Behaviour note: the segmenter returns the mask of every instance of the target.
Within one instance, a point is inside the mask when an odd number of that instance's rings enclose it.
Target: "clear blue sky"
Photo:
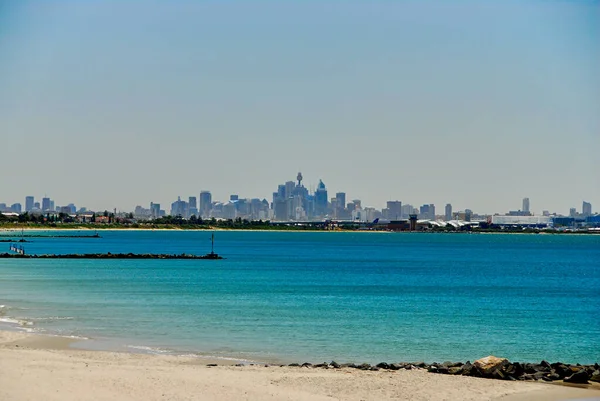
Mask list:
[[[600,1],[205,1],[0,1],[0,202],[24,202],[25,195],[50,195],[59,206],[73,201],[78,207],[130,209],[154,201],[167,205],[179,195],[186,197],[211,189],[214,199],[227,200],[229,193],[270,199],[278,184],[293,179],[301,169],[307,185],[316,185],[321,177],[331,193],[346,191],[349,199],[360,198],[367,205],[381,208],[389,198],[413,204],[435,203],[440,211],[448,201],[457,209],[471,208],[476,212],[502,212],[521,208],[521,198],[530,197],[532,211],[548,210],[565,213],[587,200],[600,210]]]

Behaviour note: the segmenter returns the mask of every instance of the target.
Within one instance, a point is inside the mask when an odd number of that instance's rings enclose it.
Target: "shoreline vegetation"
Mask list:
[[[531,380],[492,380],[456,372],[452,363],[437,364],[439,369],[447,366],[448,372],[431,373],[431,366],[417,362],[409,364],[349,365],[332,363],[279,365],[263,364],[242,364],[230,361],[200,357],[143,354],[86,350],[72,347],[76,339],[0,330],[0,398],[13,400],[46,399],[50,400],[143,399],[147,400],[190,399],[190,394],[197,394],[208,400],[271,399],[282,399],[298,401],[353,400],[428,400],[447,399],[473,401],[536,401],[599,397],[600,389],[599,383],[559,385]],[[470,369],[479,372],[505,370],[517,364],[498,358],[489,357],[472,363]],[[524,370],[531,369],[541,372],[550,369],[562,369],[560,365],[543,363],[532,366],[522,365]],[[567,370],[581,372],[588,368],[575,365],[567,365]],[[30,386],[30,377],[36,377],[36,386]]]
[[[105,211],[84,215],[71,215],[64,213],[31,214],[27,212],[16,215],[5,215],[0,212],[0,234],[5,230],[21,230],[30,229],[49,230],[54,229],[77,230],[125,230],[129,229],[142,230],[245,230],[267,231],[306,231],[351,232],[416,232],[439,233],[490,233],[579,234],[600,234],[600,228],[594,229],[578,229],[566,227],[554,228],[548,228],[517,226],[500,226],[485,222],[480,222],[476,225],[467,224],[460,226],[449,224],[445,226],[439,226],[435,224],[396,224],[400,222],[380,222],[378,218],[372,222],[367,222],[336,220],[284,222],[265,220],[249,220],[238,217],[234,219],[199,218],[193,215],[187,219],[180,216],[166,216],[145,220],[137,220],[132,213],[116,214]]]

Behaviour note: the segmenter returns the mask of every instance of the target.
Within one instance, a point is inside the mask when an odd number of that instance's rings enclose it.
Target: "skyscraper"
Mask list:
[[[336,192],[336,196],[338,207],[343,208],[341,209],[345,208],[346,202],[346,193],[342,192],[338,192],[337,194]]]
[[[327,213],[328,205],[328,201],[327,190],[325,184],[320,180],[316,191],[315,192],[315,212],[317,216],[325,216]]]
[[[530,213],[530,203],[529,198],[523,198],[522,203],[522,211],[526,213]]]
[[[397,201],[387,201],[388,217],[389,220],[398,220],[401,218],[402,214],[402,203],[403,202],[395,200]]]
[[[34,197],[32,196],[27,196],[25,199],[25,210],[26,212],[30,212],[34,207]]]
[[[50,210],[51,202],[50,198],[46,197],[42,198],[42,208],[41,206],[42,211],[48,211]]]
[[[435,208],[434,204],[425,204],[420,207],[419,212],[419,217],[422,219],[435,220]]]
[[[591,216],[592,214],[592,207],[591,203],[584,201],[583,200],[582,209],[582,215],[585,217]]]
[[[199,213],[202,218],[210,217],[210,213],[212,208],[212,196],[210,191],[201,191],[199,201]]]
[[[452,220],[452,206],[449,202],[445,207],[445,220],[448,221]]]
[[[198,214],[197,203],[197,198],[194,196],[190,196],[188,201],[188,205],[187,216],[188,218],[192,216],[192,215],[197,217],[199,213]]]

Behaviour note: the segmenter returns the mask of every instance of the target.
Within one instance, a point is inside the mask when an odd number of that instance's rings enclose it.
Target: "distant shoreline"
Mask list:
[[[108,227],[98,226],[60,226],[54,227],[50,226],[22,227],[4,227],[0,225],[0,237],[5,233],[11,233],[11,237],[19,237],[18,233],[22,232],[41,231],[89,231],[108,232],[129,231],[133,232],[137,231],[142,232],[160,231],[183,232],[205,231],[226,232],[268,232],[317,233],[369,233],[392,234],[504,234],[513,234],[524,235],[528,234],[543,235],[600,235],[600,230],[596,231],[569,231],[551,230],[529,231],[493,230],[473,230],[469,231],[437,230],[400,231],[388,230],[342,229],[329,230],[310,228],[269,229],[259,228],[245,228],[203,227],[194,228],[186,227],[184,228],[176,226],[150,228],[144,227],[130,227],[126,226],[118,227],[112,226]]]

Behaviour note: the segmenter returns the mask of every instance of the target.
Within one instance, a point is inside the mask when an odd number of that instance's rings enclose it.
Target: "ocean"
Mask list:
[[[376,362],[474,360],[491,354],[515,361],[560,361],[572,363],[592,363],[600,361],[600,235],[373,233],[349,232],[280,232],[216,231],[215,249],[225,260],[34,260],[0,259],[0,320],[2,327],[46,334],[90,338],[73,346],[97,349],[210,356],[244,361],[271,362]],[[100,231],[101,238],[32,238],[24,245],[28,253],[209,253],[211,231]]]

